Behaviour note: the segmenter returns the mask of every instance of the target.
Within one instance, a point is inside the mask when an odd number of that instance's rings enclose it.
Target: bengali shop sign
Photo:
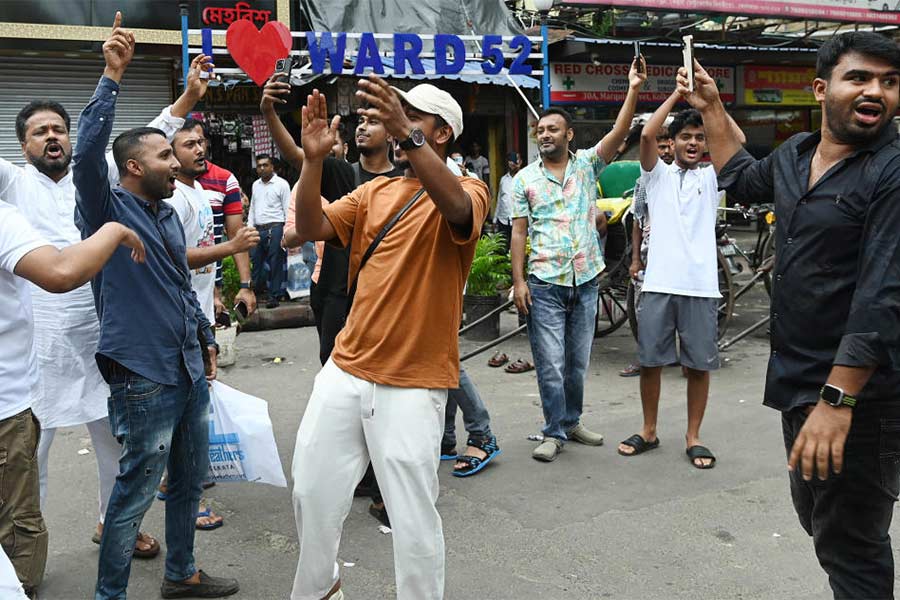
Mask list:
[[[743,79],[744,85],[744,103],[748,105],[810,106],[817,105],[813,92],[812,83],[815,78],[815,67],[781,67],[745,66]]]
[[[630,64],[626,63],[560,63],[552,62],[550,70],[551,94],[551,102],[557,104],[619,103],[624,101],[629,86],[628,79]],[[648,77],[639,96],[639,102],[662,103],[674,90],[678,65],[647,65]],[[735,99],[735,81],[734,68],[728,67],[705,66],[706,70],[717,82],[723,102],[732,103]]]
[[[722,13],[732,15],[756,15],[794,19],[809,19],[814,20],[882,24],[900,24],[900,7],[897,0],[746,0],[736,3],[732,0],[566,0],[567,4],[594,6],[601,5],[664,10],[672,12]]]

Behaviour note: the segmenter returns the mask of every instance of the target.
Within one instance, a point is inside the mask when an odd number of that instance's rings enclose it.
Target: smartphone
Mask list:
[[[685,69],[687,73],[688,85],[688,90],[692,92],[694,91],[694,60],[693,35],[685,35],[683,38],[684,45],[683,50],[683,60]]]
[[[290,56],[276,60],[275,68],[275,74],[281,74],[277,81],[288,83],[290,83],[290,76],[292,68],[292,60]]]
[[[644,73],[644,67],[641,58],[640,45],[639,41],[633,41],[634,49],[634,58],[636,62],[638,72]]]
[[[245,302],[240,301],[235,304],[234,308],[234,312],[235,312],[240,323],[247,319],[249,315],[249,311],[247,306]]]
[[[208,28],[201,29],[202,52],[205,56],[212,57],[213,55],[212,30]],[[203,79],[207,79],[211,77],[213,71],[201,71],[200,77]]]

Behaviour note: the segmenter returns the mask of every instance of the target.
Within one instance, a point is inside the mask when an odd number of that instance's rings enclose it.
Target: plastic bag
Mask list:
[[[271,484],[280,487],[286,487],[287,483],[274,438],[272,425],[268,415],[268,409],[265,401],[234,389],[215,380],[210,388],[209,479],[217,481],[246,481]]]
[[[298,251],[288,254],[287,260],[287,292],[291,299],[310,295],[311,278],[311,274],[308,267],[304,261],[302,253]]]

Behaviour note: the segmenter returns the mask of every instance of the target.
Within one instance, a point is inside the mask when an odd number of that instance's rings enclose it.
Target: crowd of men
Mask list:
[[[103,50],[105,69],[93,97],[81,113],[73,152],[67,109],[48,99],[28,102],[15,121],[27,166],[0,161],[0,297],[10,309],[0,320],[0,438],[5,479],[0,504],[0,590],[5,597],[33,596],[41,584],[49,539],[41,513],[46,498],[49,448],[57,428],[86,425],[98,460],[99,512],[94,541],[100,545],[95,599],[125,598],[132,559],[158,556],[161,543],[139,526],[155,497],[164,498],[166,554],[161,597],[223,597],[239,591],[237,580],[206,574],[194,560],[194,531],[222,526],[222,518],[200,505],[208,469],[209,381],[216,377],[218,352],[213,325],[222,311],[220,260],[233,255],[241,280],[235,302],[255,311],[257,289],[266,289],[273,308],[282,289],[285,249],[307,247],[317,255],[312,296],[322,364],[299,427],[293,456],[293,500],[301,551],[290,597],[296,600],[343,599],[337,554],[353,494],[372,495],[371,514],[392,527],[398,599],[439,600],[444,594],[444,540],[437,502],[439,460],[455,460],[453,476],[474,476],[501,453],[486,405],[459,361],[458,332],[464,284],[491,205],[488,164],[477,147],[460,162],[449,152],[463,131],[463,111],[452,95],[428,83],[402,92],[373,75],[359,81],[358,163],[347,163],[338,117],[328,118],[325,96],[314,90],[303,109],[300,146],[275,114],[291,87],[275,77],[266,83],[261,108],[282,158],[301,172],[294,189],[274,173],[271,156],[259,155],[247,226],[243,221],[242,193],[233,174],[209,162],[204,124],[187,117],[207,88],[210,57],[193,59],[183,94],[147,126],[123,132],[109,145],[122,78],[135,52],[135,39],[117,16]],[[900,312],[898,302],[900,142],[891,121],[900,103],[900,51],[894,42],[870,32],[832,38],[819,52],[814,92],[824,108],[821,131],[796,136],[761,161],[743,150],[744,136],[722,106],[715,81],[695,62],[692,85],[682,68],[674,91],[641,130],[632,275],[641,279],[638,346],[643,426],[617,448],[626,458],[656,449],[661,368],[680,362],[688,379],[685,450],[690,466],[710,470],[717,458],[699,439],[713,370],[718,367],[716,324],[719,299],[714,234],[720,188],[744,203],[774,200],[778,216],[770,356],[764,403],[781,412],[793,502],[837,598],[893,598],[893,560],[888,532],[899,487]],[[526,166],[513,151],[498,187],[495,220],[510,246],[515,304],[527,322],[545,423],[533,459],[554,462],[568,442],[600,447],[605,438],[581,423],[586,368],[590,360],[606,223],[597,207],[598,177],[626,140],[647,70],[640,57],[630,69],[628,94],[611,131],[589,149],[572,150],[572,118],[560,108],[545,109],[535,128],[541,158]],[[468,436],[464,452],[457,453],[456,408],[462,412]],[[674,113],[678,101],[692,108]]]

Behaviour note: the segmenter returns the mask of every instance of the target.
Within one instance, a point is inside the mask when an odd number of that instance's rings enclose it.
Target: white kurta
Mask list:
[[[90,283],[65,294],[51,294],[31,284],[34,324],[34,341],[38,364],[39,384],[32,408],[44,429],[79,425],[103,418],[108,414],[107,403],[109,389],[98,369],[95,356],[99,339],[99,325]],[[63,248],[81,241],[81,235],[74,221],[75,207],[75,191],[71,170],[60,182],[55,182],[30,165],[20,167],[0,158],[0,198],[17,207],[33,227],[54,246]],[[167,107],[149,126],[161,128],[170,138],[184,120],[172,116]],[[111,184],[118,184],[118,174],[111,155],[107,155]]]

